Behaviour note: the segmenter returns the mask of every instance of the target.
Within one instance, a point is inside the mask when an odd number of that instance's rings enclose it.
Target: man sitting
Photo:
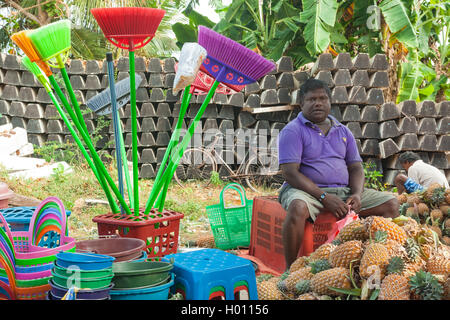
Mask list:
[[[400,155],[399,158],[400,165],[407,171],[407,175],[400,173],[394,178],[394,183],[397,188],[398,194],[402,194],[404,192],[410,193],[423,190],[432,184],[437,183],[449,189],[449,184],[444,174],[435,167],[422,161],[418,154],[409,151]]]
[[[331,105],[331,93],[326,83],[315,79],[309,79],[300,87],[300,97],[302,110],[295,119],[288,123],[279,134],[278,146],[279,150],[279,162],[285,181],[279,193],[279,201],[287,213],[282,232],[286,264],[287,269],[295,259],[303,240],[305,223],[308,218],[314,221],[319,213],[325,211],[333,213],[338,219],[345,217],[350,208],[363,217],[371,215],[377,215],[387,217],[396,217],[399,213],[399,205],[397,199],[391,194],[364,188],[365,177],[361,158],[358,151],[355,139],[350,130],[330,115]]]

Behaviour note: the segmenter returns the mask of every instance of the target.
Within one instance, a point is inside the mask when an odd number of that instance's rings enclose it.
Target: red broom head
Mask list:
[[[198,43],[206,49],[209,56],[217,60],[256,81],[277,67],[273,62],[265,58],[257,53],[234,41],[214,31],[203,26],[199,26],[198,33]]]
[[[108,40],[114,45],[120,48],[133,51],[144,46],[152,40],[161,21],[165,14],[165,10],[153,8],[135,7],[118,7],[116,8],[99,8],[91,9],[91,12]]]

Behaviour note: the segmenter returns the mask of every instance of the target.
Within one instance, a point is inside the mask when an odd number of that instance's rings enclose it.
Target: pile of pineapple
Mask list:
[[[422,192],[408,194],[404,193],[398,196],[398,198],[400,205],[400,213],[415,220],[420,224],[425,224],[427,225],[438,234],[440,240],[445,244],[450,245],[450,190],[436,183],[434,183]]]
[[[260,300],[345,300],[349,299],[364,300],[408,300],[412,299],[425,300],[439,300],[450,299],[450,247],[443,243],[431,226],[419,223],[411,217],[401,215],[394,219],[373,216],[356,220],[345,226],[333,242],[321,245],[316,251],[306,257],[299,257],[281,277],[265,274],[257,276],[258,296]]]

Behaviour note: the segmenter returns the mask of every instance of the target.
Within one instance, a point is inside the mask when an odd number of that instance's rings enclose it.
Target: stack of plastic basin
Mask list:
[[[110,299],[110,291],[113,286],[112,281],[114,275],[112,268],[115,258],[111,256],[91,253],[75,253],[61,252],[56,255],[56,259],[53,267],[51,271],[52,277],[50,281],[51,290],[48,295],[48,299],[53,300],[59,300],[64,299],[68,289],[75,288],[75,300],[105,300]]]
[[[131,261],[129,262],[121,262],[113,264],[114,279],[113,277],[114,288],[110,291],[111,300],[168,300],[170,287],[174,284],[174,276],[171,272],[173,266],[172,262],[153,261],[147,261],[141,262]]]
[[[111,256],[115,258],[114,264],[115,263],[126,261],[130,261],[147,257],[145,248],[146,246],[143,240],[135,238],[126,238],[119,237],[115,238],[104,238],[87,240],[77,241],[76,244],[76,250],[77,252],[102,254]]]

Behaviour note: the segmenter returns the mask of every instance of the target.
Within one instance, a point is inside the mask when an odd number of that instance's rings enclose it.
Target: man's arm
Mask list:
[[[347,166],[349,175],[349,187],[351,190],[351,196],[347,199],[346,203],[351,206],[354,211],[358,212],[361,207],[361,196],[364,189],[365,176],[363,168],[361,162],[354,162]]]
[[[301,173],[300,174],[299,169],[300,163],[285,163],[280,165],[283,176],[288,184],[292,187],[303,191],[311,195],[317,199],[319,199],[323,192],[313,181]],[[347,214],[348,210],[348,206],[338,197],[331,194],[327,194],[322,202],[323,206],[333,213],[339,218],[343,217]]]

